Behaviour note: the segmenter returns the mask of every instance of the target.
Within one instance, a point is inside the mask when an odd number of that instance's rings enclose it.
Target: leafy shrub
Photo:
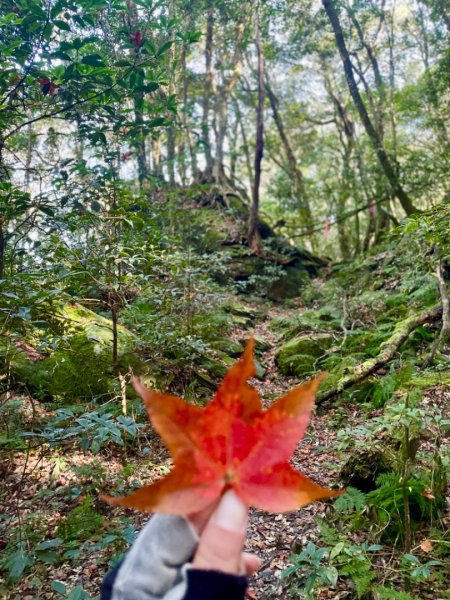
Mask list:
[[[28,376],[28,382],[37,397],[46,400],[55,400],[66,403],[83,402],[89,401],[94,397],[103,397],[111,395],[111,378],[112,366],[110,349],[97,350],[93,342],[87,338],[85,334],[77,334],[67,341],[64,348],[60,348],[49,358],[30,365]]]
[[[88,495],[80,505],[71,510],[62,521],[59,522],[56,531],[58,536],[65,542],[90,540],[99,533],[103,526],[104,521],[104,517],[92,507],[92,499]]]
[[[111,444],[115,444],[119,446],[124,446],[126,442],[136,438],[139,431],[145,425],[136,423],[133,418],[122,415],[116,417],[111,413],[96,411],[91,411],[77,415],[78,411],[74,408],[64,408],[56,411],[56,417],[49,421],[44,429],[39,432],[30,432],[24,435],[31,437],[38,437],[53,445],[76,441],[84,451],[91,450],[94,454]]]
[[[405,514],[405,508],[404,491],[406,491],[412,523],[423,520],[429,520],[431,515],[437,515],[439,503],[432,499],[426,497],[426,493],[429,483],[415,476],[410,476],[405,484],[400,476],[395,473],[380,474],[377,480],[379,488],[367,494],[367,503],[374,508],[377,520],[383,527],[383,534],[394,539],[398,535],[402,536],[404,532]]]

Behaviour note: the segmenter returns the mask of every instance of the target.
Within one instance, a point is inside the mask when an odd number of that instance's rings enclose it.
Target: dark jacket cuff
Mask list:
[[[244,600],[247,584],[247,576],[237,576],[217,571],[209,570],[189,569],[186,571],[187,579],[187,591],[183,600]]]

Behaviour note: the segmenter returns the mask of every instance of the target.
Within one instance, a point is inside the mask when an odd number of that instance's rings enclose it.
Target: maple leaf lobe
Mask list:
[[[247,345],[242,357],[229,369],[212,401],[204,409],[188,403],[179,398],[147,389],[137,379],[132,383],[144,401],[150,420],[167,445],[174,463],[172,471],[164,478],[142,488],[127,497],[104,497],[107,502],[150,512],[163,512],[173,514],[187,514],[199,511],[215,501],[228,489],[232,489],[246,504],[274,512],[294,510],[314,500],[339,495],[342,491],[325,489],[294,469],[288,462],[298,442],[303,436],[311,416],[317,387],[323,379],[323,374],[292,390],[277,400],[268,410],[264,411],[257,391],[247,383],[255,372],[253,356],[254,344],[252,339]]]

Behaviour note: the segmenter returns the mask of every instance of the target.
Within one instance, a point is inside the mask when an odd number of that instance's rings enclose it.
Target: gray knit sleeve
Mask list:
[[[121,565],[114,583],[112,593],[111,600],[182,600],[186,592],[186,578],[182,569],[183,565],[191,560],[198,542],[198,537],[193,527],[185,517],[157,514],[149,521],[140,533]]]

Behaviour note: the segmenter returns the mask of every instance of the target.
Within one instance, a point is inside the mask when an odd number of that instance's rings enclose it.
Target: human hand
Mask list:
[[[199,543],[192,564],[194,569],[212,570],[237,575],[244,574],[251,575],[261,566],[261,561],[256,555],[242,552],[246,537],[248,520],[248,508],[231,489],[224,494],[218,504],[194,515],[189,516],[190,521],[199,534]]]

